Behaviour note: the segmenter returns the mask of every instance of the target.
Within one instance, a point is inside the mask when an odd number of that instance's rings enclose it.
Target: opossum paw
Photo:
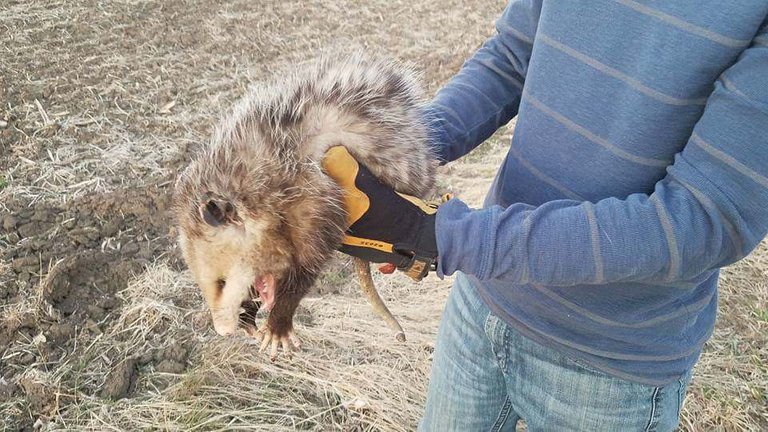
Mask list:
[[[270,360],[274,362],[277,358],[278,354],[278,347],[282,347],[285,356],[289,358],[292,356],[292,345],[298,351],[301,347],[301,341],[295,334],[293,330],[289,330],[286,335],[280,336],[273,332],[267,324],[263,324],[256,332],[255,338],[261,341],[260,352],[265,352],[268,346],[270,349]]]

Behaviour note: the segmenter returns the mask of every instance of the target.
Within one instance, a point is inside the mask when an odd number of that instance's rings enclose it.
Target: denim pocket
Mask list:
[[[664,429],[660,429],[660,423],[662,419],[662,412],[663,404],[661,399],[663,395],[663,388],[655,387],[652,394],[649,420],[644,432],[653,432],[658,431]]]
[[[508,356],[506,351],[509,346],[507,338],[507,326],[502,320],[492,313],[489,313],[484,322],[484,331],[490,343],[492,351],[501,370],[504,375],[508,374],[507,366],[508,362]]]
[[[652,402],[652,415],[646,431],[662,431],[667,432],[675,430],[679,424],[679,420],[685,396],[691,376],[690,371],[681,377],[678,381],[671,383],[664,387],[657,387]]]

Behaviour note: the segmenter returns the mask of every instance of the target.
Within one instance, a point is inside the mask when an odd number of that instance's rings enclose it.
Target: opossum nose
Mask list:
[[[235,330],[236,329],[230,326],[225,326],[220,324],[216,322],[214,322],[214,328],[217,333],[221,336],[227,336],[233,334]]]
[[[229,330],[225,330],[223,331],[217,330],[217,333],[221,336],[229,336],[233,332]]]

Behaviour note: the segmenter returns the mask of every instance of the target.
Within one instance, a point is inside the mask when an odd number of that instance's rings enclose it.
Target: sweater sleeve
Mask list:
[[[437,229],[440,275],[461,271],[483,279],[502,279],[514,283],[534,283],[555,286],[633,281],[663,283],[697,280],[710,271],[737,261],[754,249],[768,231],[768,60],[768,26],[764,26],[753,42],[720,77],[684,149],[676,155],[664,178],[657,183],[652,194],[633,194],[624,199],[607,198],[595,203],[570,200],[551,201],[538,207],[522,204],[473,211],[458,200],[449,201],[438,210]]]
[[[540,10],[538,1],[512,0],[496,23],[496,33],[464,64],[459,72],[443,87],[426,107],[426,112],[432,126],[432,140],[435,151],[442,163],[454,160],[466,154],[493,134],[498,128],[511,120],[517,113],[523,84],[530,57]]]

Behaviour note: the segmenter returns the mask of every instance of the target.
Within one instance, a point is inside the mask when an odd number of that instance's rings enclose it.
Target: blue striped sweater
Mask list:
[[[748,255],[768,231],[768,0],[682,0],[678,1],[588,0],[578,1],[512,0],[497,23],[497,31],[438,93],[428,108],[437,120],[434,138],[439,155],[445,163],[466,154],[516,115],[517,122],[511,146],[490,190],[483,209],[471,209],[456,198],[438,210],[437,229],[440,275],[465,272],[491,310],[517,330],[611,375],[650,385],[662,385],[676,380],[693,366],[713,328],[716,314],[718,269]]]

